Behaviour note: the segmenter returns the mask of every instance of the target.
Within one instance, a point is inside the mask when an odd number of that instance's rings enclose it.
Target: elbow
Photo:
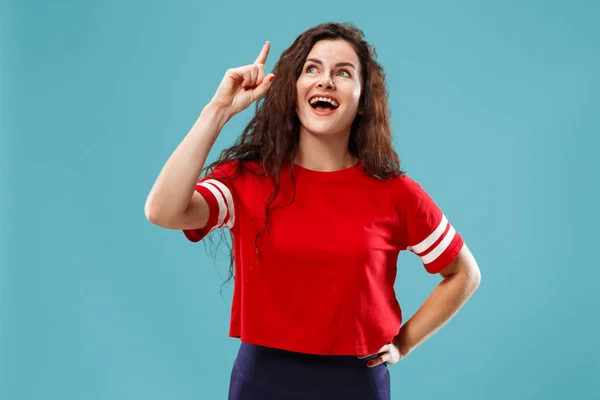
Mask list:
[[[144,207],[144,211],[146,219],[153,224],[156,225],[160,226],[162,218],[161,219],[161,214],[157,208],[158,207],[154,206],[150,198],[151,197],[149,197],[146,202]]]
[[[480,268],[477,268],[475,276],[474,275],[473,280],[474,290],[476,290],[479,286],[481,282],[481,273],[479,269]]]
[[[180,229],[182,219],[186,215],[178,213],[169,207],[165,206],[159,206],[149,198],[146,202],[144,208],[145,218],[151,223],[160,227],[168,229]]]
[[[476,291],[479,286],[481,282],[481,272],[477,264],[478,263],[473,263],[468,270],[467,275],[467,285],[469,288],[471,293]]]
[[[459,264],[458,271],[462,272],[465,286],[468,292],[473,293],[479,286],[481,282],[481,273],[480,269],[476,260],[470,251],[465,245],[463,249],[460,259]]]
[[[144,206],[144,211],[146,219],[153,224],[156,224],[157,218],[157,216],[153,209],[146,203],[145,208]]]

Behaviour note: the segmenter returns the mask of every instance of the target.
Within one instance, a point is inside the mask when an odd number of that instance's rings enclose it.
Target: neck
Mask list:
[[[348,149],[349,137],[349,133],[345,135],[334,135],[330,136],[322,135],[315,135],[308,132],[300,131],[298,149],[295,158],[294,163],[308,169],[319,171],[333,171],[348,168],[354,165],[359,160],[352,156]]]

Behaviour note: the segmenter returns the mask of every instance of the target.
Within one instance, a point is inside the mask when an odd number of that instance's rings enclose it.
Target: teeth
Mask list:
[[[311,99],[309,103],[312,105],[319,101],[327,102],[331,104],[335,107],[338,107],[339,104],[334,100],[329,98],[323,97],[315,97]]]

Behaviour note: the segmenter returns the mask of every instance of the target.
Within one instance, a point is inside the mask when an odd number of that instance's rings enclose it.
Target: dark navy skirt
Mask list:
[[[242,342],[232,369],[228,400],[391,400],[390,377],[387,364],[384,363],[372,368],[367,367],[366,363],[379,355],[359,359],[355,356],[311,355],[249,344]]]

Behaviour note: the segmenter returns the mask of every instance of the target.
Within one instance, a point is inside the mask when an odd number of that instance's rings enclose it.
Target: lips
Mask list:
[[[315,94],[309,98],[308,103],[309,106],[313,112],[315,114],[319,116],[327,116],[333,114],[339,107],[339,101],[334,97],[330,95],[319,94]],[[324,99],[330,100],[329,104],[335,108],[330,108],[318,110],[310,103],[316,98],[321,98],[321,100],[316,101],[328,101]]]
[[[311,109],[313,113],[319,116],[328,116],[334,113],[337,109],[337,108],[334,109],[318,110],[314,108],[309,104],[309,108]]]

